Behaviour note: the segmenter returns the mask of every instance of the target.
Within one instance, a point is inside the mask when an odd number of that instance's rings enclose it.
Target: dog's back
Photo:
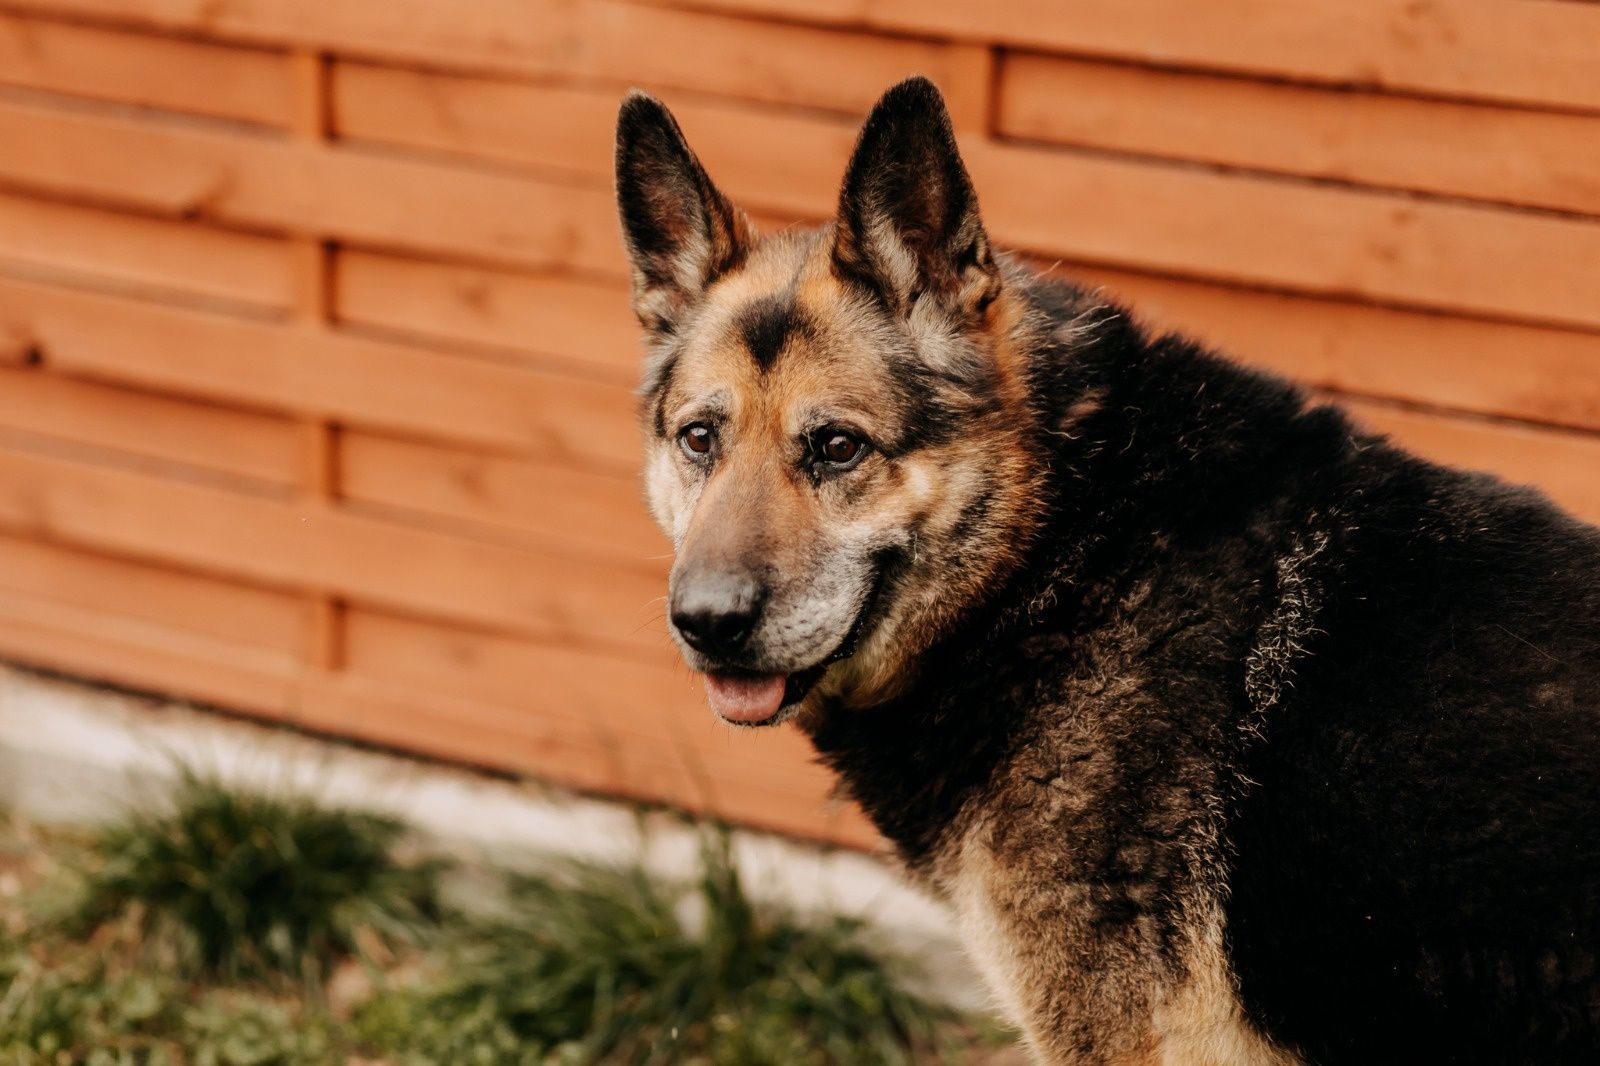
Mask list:
[[[1075,355],[1076,372],[1100,377],[1106,421],[1081,433],[1130,450],[1105,483],[1124,496],[1119,524],[1094,515],[1105,539],[1159,547],[1105,548],[1080,597],[1122,602],[1071,639],[1143,648],[1156,633],[1206,634],[1183,653],[1130,651],[1128,675],[1180,691],[1226,691],[1228,670],[1237,670],[1236,704],[1214,727],[1248,734],[1237,746],[1196,737],[1189,750],[1215,760],[1216,776],[1189,774],[1189,814],[1220,804],[1215,842],[1226,954],[1245,1014],[1276,1043],[1318,1062],[1600,1062],[1600,531],[1564,515],[1537,492],[1425,462],[1355,428],[1330,409],[1299,406],[1284,387],[1170,337],[1148,340],[1113,318],[1098,356]],[[1165,747],[1162,732],[1193,710],[1174,700],[1143,722],[1156,755],[1135,788],[1160,795],[1163,758],[1185,758],[1184,744]],[[1081,381],[1043,405],[1070,403]],[[1270,573],[1252,545],[1272,545]]]
[[[1600,534],[1562,515],[1534,493],[1450,471],[1375,445],[1353,455],[1335,509],[1341,531],[1320,568],[1322,606],[1296,679],[1243,772],[1254,782],[1229,830],[1234,853],[1228,909],[1231,952],[1245,1002],[1288,1042],[1334,1061],[1596,1061],[1600,1056],[1600,574]]]

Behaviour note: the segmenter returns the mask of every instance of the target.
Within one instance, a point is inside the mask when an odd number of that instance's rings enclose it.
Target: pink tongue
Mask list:
[[[787,677],[781,674],[761,675],[738,675],[710,673],[705,675],[705,685],[709,703],[714,711],[729,721],[750,724],[763,722],[773,717],[781,708]]]

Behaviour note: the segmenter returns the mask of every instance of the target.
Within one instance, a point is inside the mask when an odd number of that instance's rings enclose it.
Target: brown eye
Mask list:
[[[712,431],[704,424],[692,424],[681,431],[680,436],[680,442],[682,447],[693,456],[704,456],[710,452],[713,439]]]
[[[816,438],[816,454],[823,462],[836,466],[849,466],[863,453],[865,443],[859,438],[839,430],[823,430]]]

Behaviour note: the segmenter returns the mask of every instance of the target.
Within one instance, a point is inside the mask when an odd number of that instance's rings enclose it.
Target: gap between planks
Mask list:
[[[317,51],[297,50],[289,55],[293,105],[289,130],[295,139],[314,144],[327,144],[331,130],[331,57]],[[303,329],[325,331],[333,317],[331,243],[324,235],[317,234],[294,238],[295,320]],[[334,506],[338,496],[338,426],[329,420],[313,418],[302,422],[302,454],[301,491],[308,503],[323,507]],[[303,652],[306,667],[321,671],[338,671],[344,663],[344,602],[320,590],[306,595]]]

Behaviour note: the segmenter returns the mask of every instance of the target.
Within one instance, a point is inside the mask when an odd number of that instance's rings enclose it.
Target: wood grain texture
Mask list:
[[[1496,210],[1489,207],[1424,201],[1361,190],[1324,187],[995,144],[978,144],[967,153],[991,232],[1003,244],[1100,264],[1485,315],[1600,328],[1600,304],[1595,300],[1594,265],[1600,263],[1600,222]]]
[[[631,311],[625,285],[557,274],[530,274],[345,251],[335,263],[336,316],[342,321],[410,334],[425,340],[463,342],[517,355],[531,355],[530,365],[552,366],[630,387],[637,383],[642,350],[637,323]]]
[[[314,501],[286,501],[253,496],[11,447],[0,449],[0,529],[157,563],[185,566],[276,588],[327,592],[399,609],[564,641],[574,641],[668,659],[659,602],[664,566],[608,564],[471,540],[351,513]]]
[[[341,493],[349,500],[436,516],[484,527],[485,534],[526,534],[530,543],[561,545],[565,551],[641,564],[658,563],[667,557],[671,546],[649,520],[638,479],[630,476],[606,477],[541,460],[527,460],[348,431],[341,438]]]
[[[755,792],[809,793],[814,804],[826,793],[827,775],[809,764],[807,743],[797,731],[785,730],[763,737],[725,727],[705,728],[711,721],[697,680],[680,668],[636,663],[491,635],[450,629],[393,616],[357,610],[350,619],[350,669],[354,674],[441,691],[505,708],[509,716],[530,705],[544,718],[565,722],[573,733],[589,732],[603,745],[609,738],[620,759],[636,758],[640,752],[653,750],[662,763],[676,764],[683,792],[703,791],[700,805],[729,810]]]
[[[197,296],[275,310],[288,307],[293,291],[290,251],[285,242],[255,234],[228,232],[196,224],[145,217],[0,193],[0,261],[91,277],[157,296]]]
[[[993,232],[999,241],[1026,250],[1135,269],[1145,269],[1535,321],[1600,327],[1587,267],[1600,261],[1600,222],[1501,211],[1490,207],[1423,201],[1362,189],[1322,187],[1258,176],[1215,172],[968,139],[964,146]],[[728,116],[689,104],[680,119],[715,178],[730,194],[760,209],[811,217],[829,215],[854,133],[846,124],[815,117]],[[407,92],[443,97],[442,117],[399,131],[400,122],[368,112],[364,121],[365,135],[447,150],[539,163],[535,149],[519,152],[513,143],[554,144],[577,173],[601,180],[611,164],[596,134],[562,136],[569,123],[592,131],[601,121],[602,101],[576,90],[554,100],[545,91],[435,78],[407,84]],[[491,110],[508,95],[523,101],[512,113],[531,116],[516,133],[478,130],[459,115]],[[1595,186],[1581,148],[1564,156],[1568,165],[1548,180],[1589,201]],[[1558,150],[1562,138],[1545,138],[1545,156]]]
[[[1600,10],[1590,3],[1553,0],[1372,0],[1350,5],[1318,0],[1217,0],[1201,4],[1175,0],[1079,0],[1069,5],[1043,0],[987,4],[953,0],[665,0],[673,5],[898,32],[924,33],[1020,48],[1113,58],[1136,63],[1241,73],[1452,98],[1600,111],[1600,86],[1593,74],[1600,57]]]
[[[290,45],[439,66],[661,85],[778,103],[856,111],[867,107],[888,83],[918,70],[943,83],[963,124],[978,125],[985,114],[989,67],[983,48],[812,28],[640,5],[619,0],[467,0],[442,6],[434,0],[236,0],[220,5],[203,0],[6,0],[7,6],[46,13],[103,18],[172,30],[273,45]]]
[[[21,16],[0,11],[0,84],[249,123],[281,127],[289,121],[290,95],[286,62],[281,54],[261,49],[232,47]]]
[[[0,583],[0,648],[37,665],[103,681],[171,693],[188,699],[249,712],[299,728],[361,740],[505,772],[527,774],[584,791],[674,805],[789,834],[858,847],[872,847],[878,839],[859,813],[828,801],[829,783],[819,767],[793,756],[776,763],[749,763],[752,737],[739,744],[702,721],[697,730],[686,719],[674,734],[649,726],[649,712],[638,715],[643,730],[609,731],[572,715],[567,704],[552,705],[524,691],[496,700],[441,691],[432,672],[433,689],[420,688],[413,678],[386,668],[397,646],[380,633],[375,647],[367,614],[358,614],[360,670],[307,673],[273,651],[244,647],[228,639],[72,603],[67,599],[16,591]],[[584,682],[565,679],[557,692],[570,697]],[[603,680],[590,679],[590,696],[608,689]],[[799,737],[773,746],[793,753]],[[415,653],[431,634],[404,645]],[[702,746],[695,750],[680,741],[698,736]],[[483,661],[482,649],[466,653],[468,661]],[[556,662],[569,671],[576,663],[564,658]],[[445,652],[460,663],[460,650]]]
[[[504,163],[596,181],[610,181],[613,162],[614,122],[620,96],[614,87],[522,82],[428,71],[409,71],[341,63],[335,70],[335,116],[340,131],[351,138]],[[830,214],[857,129],[856,117],[751,108],[739,102],[669,92],[665,98],[716,183],[747,208],[792,217],[823,218]]]
[[[1368,185],[1600,215],[1600,115],[1545,113],[1191,74],[1150,68],[1021,54],[1006,59],[999,89],[998,132],[1010,136]]]
[[[1425,314],[1349,302],[1315,299],[1096,268],[1075,267],[1061,269],[1129,304],[1153,328],[1181,331],[1244,361],[1323,388],[1489,415],[1600,431],[1600,334]]]
[[[640,353],[611,193],[615,108],[632,84],[664,97],[717,182],[766,227],[829,219],[862,113],[887,85],[920,70],[943,86],[996,242],[1123,297],[1152,328],[1182,330],[1250,364],[1292,376],[1420,454],[1539,486],[1578,515],[1600,515],[1600,6],[1575,0],[1086,0],[978,5],[952,0],[0,0],[0,655],[445,758],[864,847],[875,840],[856,811],[834,804],[798,736],[719,732],[662,628],[667,548],[640,501],[635,384]]]
[[[287,488],[297,475],[297,442],[294,427],[284,419],[79,380],[37,370],[0,369],[0,427],[105,450],[113,462],[118,455],[159,460],[167,464],[228,475],[259,485]]]
[[[1587,522],[1600,524],[1600,436],[1557,433],[1538,428],[1448,417],[1438,413],[1355,402],[1347,404],[1360,421],[1423,456],[1453,466],[1490,473],[1509,482],[1537,487],[1573,514]]]
[[[118,115],[95,114],[0,98],[0,182],[19,188],[182,218],[212,220],[234,225],[500,261],[541,268],[570,268],[619,275],[623,268],[610,193],[605,188],[535,180],[441,166],[330,146]],[[118,160],[115,168],[100,165],[106,157]]]
[[[199,635],[244,648],[276,652],[287,670],[299,641],[302,618],[298,602],[283,593],[202,576],[172,568],[158,567],[39,541],[0,534],[0,589],[43,599],[77,609],[160,626],[185,634]]]
[[[983,193],[986,219],[999,242],[1028,250],[1115,265],[1520,318],[1600,328],[1589,267],[1600,262],[1600,223],[1405,199],[1374,193],[1172,168],[985,142],[967,144],[968,162]],[[26,138],[24,150],[0,156],[0,177],[57,192],[244,225],[279,227],[417,250],[476,256],[546,269],[566,267],[617,275],[621,267],[610,194],[600,187],[559,184],[319,147],[0,103],[0,134]],[[85,158],[109,147],[128,161],[128,174],[85,169]]]
[[[318,330],[295,328],[0,277],[0,333],[41,354],[48,364],[80,376],[291,414],[315,415],[349,423],[538,453],[547,458],[621,471],[634,469],[637,457],[634,400],[629,390],[612,384],[431,351],[413,346]]]

